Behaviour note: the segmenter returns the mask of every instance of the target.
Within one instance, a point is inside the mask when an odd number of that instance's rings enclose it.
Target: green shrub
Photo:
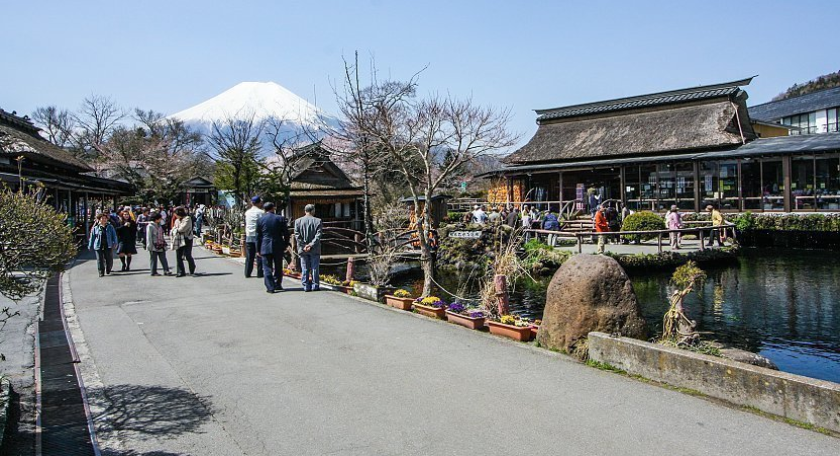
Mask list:
[[[627,216],[624,220],[621,229],[623,231],[654,231],[666,229],[664,218],[657,214],[650,211],[640,211]],[[625,235],[624,238],[631,241],[649,240],[655,238],[655,235]]]

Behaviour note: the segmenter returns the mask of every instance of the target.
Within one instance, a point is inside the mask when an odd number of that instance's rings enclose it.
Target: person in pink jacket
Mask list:
[[[672,205],[669,212],[666,215],[666,225],[669,230],[677,230],[683,228],[683,223],[677,205]],[[680,249],[680,243],[681,237],[679,232],[669,232],[670,240],[670,246],[674,249]]]

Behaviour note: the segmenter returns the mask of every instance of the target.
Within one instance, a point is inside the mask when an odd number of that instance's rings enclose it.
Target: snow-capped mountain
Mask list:
[[[247,120],[253,116],[255,123],[274,119],[283,121],[283,130],[287,130],[290,135],[303,129],[315,132],[324,122],[335,125],[336,119],[324,113],[315,106],[277,83],[271,82],[242,82],[218,95],[192,107],[173,114],[168,117],[179,119],[205,133],[209,133],[214,122],[224,123],[228,119]]]

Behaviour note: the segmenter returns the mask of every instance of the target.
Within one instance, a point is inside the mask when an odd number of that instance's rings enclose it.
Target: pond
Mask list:
[[[706,269],[708,279],[702,288],[688,297],[685,303],[689,317],[696,320],[704,339],[719,341],[760,354],[772,360],[783,371],[840,383],[840,300],[836,295],[840,289],[840,264],[836,252],[800,250],[746,249],[736,264]],[[668,306],[670,273],[631,274],[631,279],[652,334],[661,332],[661,319]],[[546,289],[550,278],[542,278],[536,281],[520,281],[512,294],[512,305],[514,313],[533,318],[541,318],[544,306]],[[451,274],[440,278],[441,286],[460,296],[475,298],[477,291],[459,287],[459,279]],[[415,288],[422,285],[422,280],[415,276],[404,276],[395,281],[398,286]],[[453,299],[446,292],[444,298]]]

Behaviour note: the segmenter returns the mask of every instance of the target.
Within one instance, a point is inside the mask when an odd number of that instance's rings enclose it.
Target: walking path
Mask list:
[[[94,261],[81,262],[65,274],[74,305],[68,309],[103,454],[282,455],[448,455],[499,454],[639,455],[678,453],[682,455],[837,455],[840,440],[732,409],[704,400],[584,366],[564,356],[328,292],[265,294],[261,279],[243,279],[241,265],[196,249],[199,277],[149,277],[147,269],[98,278]],[[286,289],[301,290],[286,279]]]

